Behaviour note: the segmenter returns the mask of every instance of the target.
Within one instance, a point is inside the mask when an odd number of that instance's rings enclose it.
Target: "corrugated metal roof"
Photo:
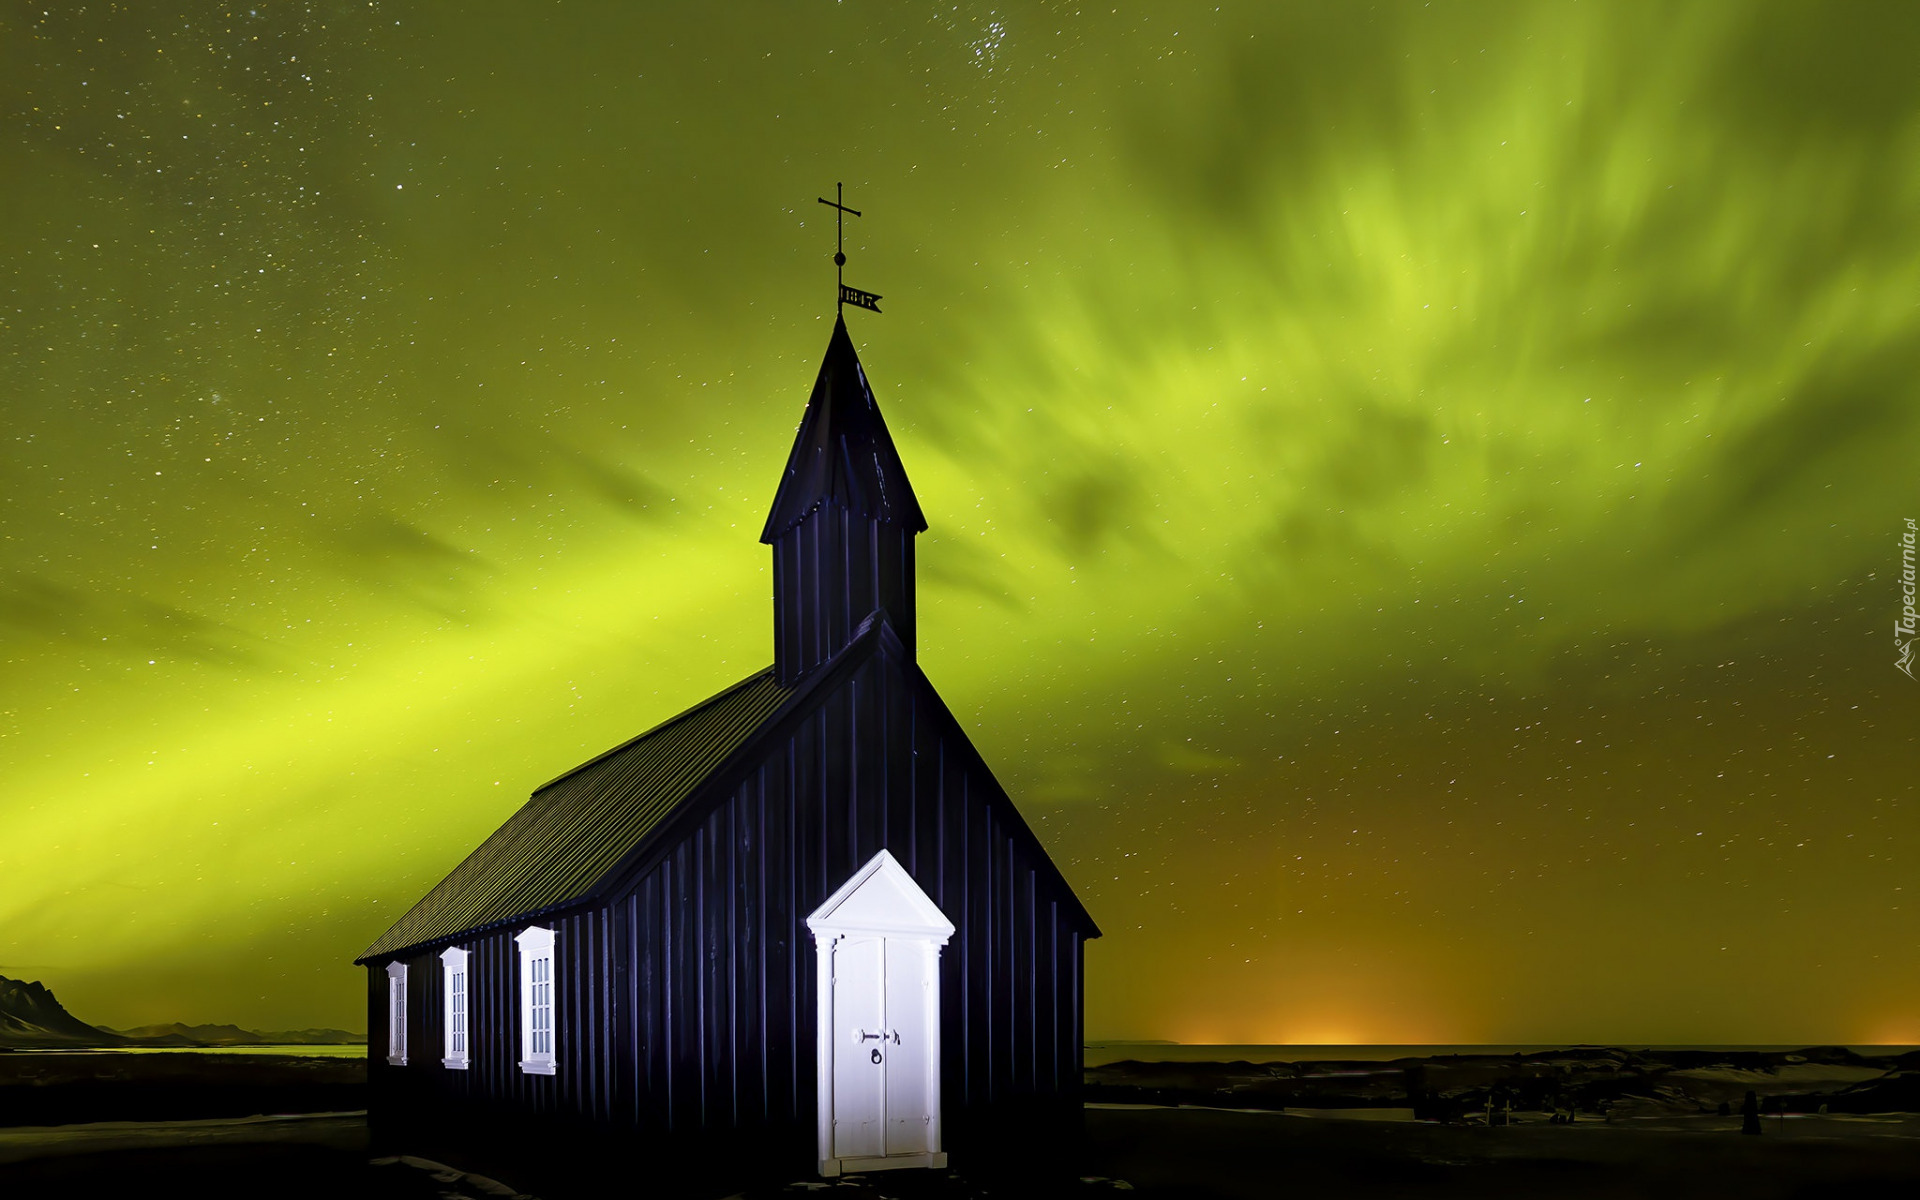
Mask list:
[[[584,898],[645,835],[754,735],[796,690],[776,684],[770,667],[539,788],[523,807],[363,953],[360,962]]]

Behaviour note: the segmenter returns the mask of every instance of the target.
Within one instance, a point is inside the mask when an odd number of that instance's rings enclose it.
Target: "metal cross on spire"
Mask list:
[[[844,252],[843,229],[844,214],[850,213],[857,217],[862,215],[860,211],[843,205],[843,183],[836,182],[836,201],[819,198],[819,202],[836,209],[836,251],[834,258],[838,287],[837,310],[848,303],[879,313],[878,301],[881,295],[850,287],[844,283],[844,266],[846,259]]]

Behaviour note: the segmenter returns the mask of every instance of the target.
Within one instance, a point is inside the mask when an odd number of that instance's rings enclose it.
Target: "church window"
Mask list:
[[[525,1074],[555,1074],[555,1049],[557,1005],[554,985],[555,931],[550,928],[532,927],[515,936],[520,948],[521,1052],[520,1068]]]
[[[444,1005],[444,1050],[443,1065],[450,1069],[467,1069],[469,1065],[470,1015],[469,951],[461,948],[450,948],[442,953]]]
[[[392,1065],[407,1065],[407,1008],[407,965],[403,962],[392,962],[387,965],[389,980],[388,1036],[388,1062]]]

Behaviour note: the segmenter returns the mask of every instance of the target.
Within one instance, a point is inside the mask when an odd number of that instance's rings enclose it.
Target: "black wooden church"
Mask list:
[[[774,664],[547,784],[356,960],[368,968],[371,1111],[384,1138],[546,1136],[682,1161],[718,1152],[827,1175],[897,1166],[965,1166],[1066,1148],[1080,1129],[1084,943],[1100,932],[916,662],[914,537],[927,526],[842,320],[837,320],[761,539],[774,550]]]

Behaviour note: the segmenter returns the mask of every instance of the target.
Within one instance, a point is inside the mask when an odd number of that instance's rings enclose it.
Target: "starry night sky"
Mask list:
[[[0,496],[0,974],[46,980],[83,1019],[365,1027],[365,981],[349,961],[542,782],[770,661],[770,557],[756,539],[832,322],[833,183],[847,182],[849,282],[886,298],[848,321],[932,528],[921,540],[921,660],[1107,933],[1088,950],[1089,1036],[1260,1042],[1920,1042],[1920,686],[1895,670],[1901,533],[1920,512],[1920,10],[1905,4],[1012,5],[496,3],[6,3],[0,6]]]

